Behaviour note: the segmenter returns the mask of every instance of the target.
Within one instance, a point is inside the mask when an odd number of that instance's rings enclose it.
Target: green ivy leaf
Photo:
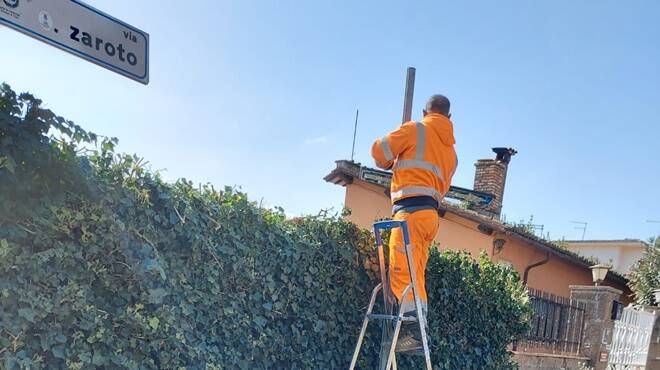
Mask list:
[[[162,288],[158,288],[154,289],[149,289],[148,292],[148,302],[152,304],[160,304],[164,301],[163,300],[169,293],[168,291]]]
[[[31,308],[20,308],[22,309],[18,309],[18,312],[19,316],[32,323],[34,322],[34,317],[35,319],[36,314],[35,310]]]
[[[53,355],[55,358],[64,359],[65,357],[65,350],[63,346],[59,345],[57,346],[53,346],[51,349],[51,351]]]
[[[157,317],[150,317],[148,321],[149,327],[154,331],[156,331],[158,329],[160,321]]]

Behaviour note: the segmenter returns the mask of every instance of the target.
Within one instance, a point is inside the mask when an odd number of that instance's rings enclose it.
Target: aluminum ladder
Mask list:
[[[362,343],[370,320],[380,320],[382,324],[382,329],[379,370],[397,370],[395,350],[402,322],[407,321],[417,322],[421,333],[426,369],[432,370],[428,340],[424,323],[426,322],[422,308],[416,285],[415,272],[412,260],[412,254],[407,221],[390,220],[375,223],[374,228],[379,264],[381,282],[373,289],[368,307],[362,325],[349,370],[354,370],[358,359]],[[396,300],[389,285],[389,274],[386,270],[383,244],[380,231],[393,229],[402,228],[404,242],[411,283],[404,289],[402,297],[406,297],[412,289],[417,317],[404,316],[403,307],[399,307],[398,314],[394,315],[392,313]],[[382,291],[385,313],[381,314],[372,313],[379,291]]]

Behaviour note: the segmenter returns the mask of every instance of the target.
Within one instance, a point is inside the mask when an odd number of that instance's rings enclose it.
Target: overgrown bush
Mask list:
[[[39,101],[27,94],[17,96],[4,84],[0,90],[0,369],[342,369],[348,366],[370,291],[376,283],[377,266],[370,234],[345,221],[324,215],[288,220],[281,210],[266,210],[249,201],[246,195],[229,188],[222,191],[181,180],[169,185],[146,169],[138,157],[114,154],[115,139],[100,138],[42,108]],[[433,252],[427,273],[431,307],[429,317],[434,366],[447,369],[503,369],[512,367],[505,347],[525,332],[529,309],[526,295],[514,270],[491,263],[486,257],[475,263],[467,254]],[[375,368],[379,329],[373,327],[365,344],[361,369]],[[419,365],[419,359],[406,359],[398,368],[411,369]]]
[[[638,305],[647,306],[656,305],[660,306],[660,302],[656,302],[654,298],[654,290],[660,288],[660,238],[654,238],[646,248],[645,254],[635,265],[629,275],[630,286],[635,296],[635,301]]]

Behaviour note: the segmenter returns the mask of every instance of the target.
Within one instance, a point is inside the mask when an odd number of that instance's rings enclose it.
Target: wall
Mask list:
[[[581,350],[580,354],[590,359],[590,363],[595,370],[606,370],[607,366],[607,361],[602,357],[611,349],[614,323],[611,316],[613,301],[621,299],[623,291],[607,286],[594,286],[590,284],[585,286],[577,285],[571,285],[571,299],[580,303],[585,308]]]
[[[391,205],[390,201],[385,195],[382,188],[371,184],[356,180],[354,183],[346,186],[345,207],[350,208],[351,214],[347,217],[350,221],[363,228],[371,229],[375,220],[391,217]]]
[[[356,181],[347,186],[345,204],[351,211],[348,219],[359,226],[365,228],[371,228],[374,221],[378,219],[391,217],[391,202],[385,195],[381,187],[360,181]],[[441,249],[464,250],[470,252],[473,257],[478,257],[481,250],[485,250],[492,245],[492,237],[476,231],[476,223],[449,213],[444,217],[440,219],[440,226],[435,241],[439,243]]]
[[[544,354],[520,352],[514,352],[514,359],[519,366],[519,370],[557,370],[561,369],[566,370],[573,370],[584,369],[589,358],[579,357]]]
[[[569,249],[583,256],[588,257],[592,257],[596,258],[601,262],[606,264],[611,262],[613,267],[616,271],[621,271],[620,267],[620,248],[614,245],[608,246],[603,246],[581,245],[578,246],[569,244]]]
[[[467,251],[476,259],[483,250],[495,261],[511,264],[519,273],[522,279],[526,267],[545,258],[546,254],[538,249],[514,237],[499,234],[487,235],[477,230],[478,223],[448,212],[440,220],[440,226],[436,239],[441,249],[462,250]],[[530,270],[528,280],[528,286],[540,290],[560,296],[570,297],[569,285],[592,285],[591,271],[551,255],[550,262]],[[391,217],[391,205],[382,188],[356,179],[352,184],[347,186],[345,202],[345,206],[351,209],[351,215],[347,218],[362,228],[371,228],[374,220]],[[493,255],[493,239],[501,238],[506,241],[503,249]],[[624,297],[623,302],[626,304],[630,301]],[[624,287],[615,286],[620,290]]]
[[[569,243],[569,249],[587,257],[594,257],[604,263],[612,262],[614,270],[622,274],[627,274],[634,265],[643,255],[645,251],[644,245],[638,241],[622,241],[618,242],[606,241],[603,242],[597,241],[592,242],[587,241],[583,242],[575,242]]]
[[[476,259],[482,251],[487,250],[489,254],[492,247],[493,236],[486,235],[476,230],[478,225],[474,222],[450,213],[446,213],[440,220],[440,225],[438,233],[435,240],[439,243],[440,249],[460,250],[469,252]]]
[[[621,273],[627,274],[643,256],[647,250],[642,246],[639,247],[630,247],[624,248],[621,252],[621,259],[620,263],[621,269]]]
[[[528,274],[528,286],[537,289],[563,297],[569,297],[570,293],[569,285],[575,285],[592,284],[591,271],[551,255],[550,259],[547,263],[531,269]],[[513,265],[522,276],[525,270],[529,265],[544,260],[547,254],[535,248],[532,248],[527,244],[515,238],[508,238],[504,248],[501,254],[494,256],[514,261]]]
[[[391,202],[385,195],[381,187],[360,181],[356,181],[347,186],[345,201],[345,206],[351,209],[348,219],[359,226],[365,228],[371,228],[375,220],[391,217]],[[476,231],[476,223],[451,214],[446,214],[445,218],[441,218],[439,230],[435,240],[439,243],[441,249],[464,250],[469,251],[476,259],[481,251],[492,245],[492,237],[488,236]]]
[[[436,238],[440,245],[440,249],[464,250],[469,252],[476,259],[483,250],[494,260],[509,264],[517,270],[522,278],[525,270],[529,265],[546,259],[546,254],[535,248],[515,238],[497,233],[487,235],[477,230],[477,223],[447,212],[445,217],[441,218],[440,229]],[[530,269],[528,276],[528,286],[537,289],[560,296],[566,297],[570,296],[569,284],[592,284],[591,271],[574,265],[551,255],[550,259],[546,264]],[[498,238],[505,239],[506,243],[500,252],[493,250],[493,241]]]
[[[653,332],[652,333],[648,356],[646,368],[648,370],[660,369],[660,307],[653,307],[647,306],[643,309],[649,312],[655,312],[656,316],[656,319]]]

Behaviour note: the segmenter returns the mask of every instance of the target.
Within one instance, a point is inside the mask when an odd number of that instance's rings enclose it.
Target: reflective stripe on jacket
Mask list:
[[[372,147],[372,155],[378,167],[393,170],[393,175],[391,185],[391,196],[392,202],[414,196],[430,196],[440,202],[449,188],[452,178],[457,166],[457,159],[454,147],[455,141],[453,133],[453,123],[446,117],[439,114],[429,114],[420,122],[407,122],[381,139],[376,140]]]

